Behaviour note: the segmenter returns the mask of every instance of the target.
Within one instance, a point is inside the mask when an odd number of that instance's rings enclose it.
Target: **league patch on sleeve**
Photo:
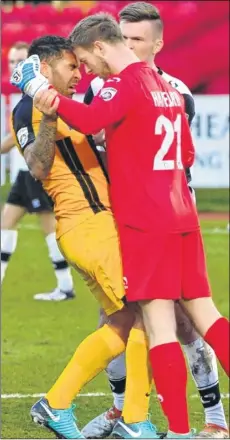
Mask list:
[[[121,81],[121,78],[117,77],[113,77],[109,79],[108,78],[107,83],[110,82],[117,82],[117,83]]]
[[[178,89],[179,86],[177,82],[173,80],[169,81],[169,84],[174,88]]]
[[[28,141],[29,134],[28,132],[28,128],[26,127],[24,127],[20,129],[17,133],[17,138],[21,148],[23,149],[27,143]]]
[[[113,99],[117,92],[117,90],[111,87],[112,88],[108,87],[103,89],[102,90],[100,94],[100,97],[105,101],[109,101]]]

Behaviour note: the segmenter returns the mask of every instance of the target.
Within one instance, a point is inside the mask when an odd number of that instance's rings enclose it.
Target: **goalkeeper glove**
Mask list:
[[[20,62],[15,68],[10,79],[11,84],[17,87],[23,92],[33,98],[38,91],[42,89],[47,89],[49,85],[48,81],[40,72],[40,60],[38,55],[32,55],[24,61]]]

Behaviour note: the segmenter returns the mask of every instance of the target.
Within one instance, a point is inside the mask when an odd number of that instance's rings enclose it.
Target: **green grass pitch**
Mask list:
[[[74,274],[75,285],[77,296],[76,300],[64,303],[53,303],[35,302],[32,294],[48,291],[55,287],[55,280],[49,260],[46,245],[38,226],[36,217],[27,216],[23,222],[19,231],[19,238],[18,247],[11,261],[3,285],[2,294],[2,394],[6,395],[19,393],[20,395],[42,393],[47,391],[70,358],[78,343],[96,327],[98,308],[97,304],[81,280]],[[207,254],[209,270],[215,300],[223,314],[227,316],[229,308],[229,235],[226,230],[226,222],[210,221],[202,223]],[[35,426],[31,421],[29,415],[30,406],[38,399],[32,397],[2,399],[1,438],[54,438],[54,436],[41,428]],[[101,392],[109,395],[101,397],[78,397],[77,402],[77,414],[80,427],[111,405],[112,401],[104,372],[103,373],[84,388],[83,393],[92,393]],[[189,378],[188,396],[191,421],[191,425],[200,428],[204,421],[202,407],[198,398],[192,397],[196,392],[196,388]],[[152,419],[161,429],[165,429],[165,422],[157,402],[153,397],[151,407]],[[228,382],[220,367],[220,381],[222,393],[229,393]],[[228,416],[229,401],[226,397],[223,402]],[[221,232],[211,233],[214,228],[221,228]]]

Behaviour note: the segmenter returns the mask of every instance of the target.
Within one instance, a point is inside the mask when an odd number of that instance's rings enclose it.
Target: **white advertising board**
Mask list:
[[[192,126],[192,133],[196,151],[196,158],[195,163],[192,169],[192,184],[194,187],[209,188],[222,188],[229,187],[229,97],[226,95],[195,95],[195,102],[196,114]]]

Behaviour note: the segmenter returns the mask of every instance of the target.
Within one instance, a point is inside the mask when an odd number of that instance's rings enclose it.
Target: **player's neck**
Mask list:
[[[157,66],[156,65],[154,59],[151,59],[147,61],[147,62],[150,68],[151,67],[154,71],[158,72]]]
[[[140,62],[139,58],[135,55],[132,51],[122,44],[119,48],[118,46],[114,51],[114,54],[112,54],[110,63],[110,68],[113,74],[118,74],[125,69],[125,68],[134,63]]]

